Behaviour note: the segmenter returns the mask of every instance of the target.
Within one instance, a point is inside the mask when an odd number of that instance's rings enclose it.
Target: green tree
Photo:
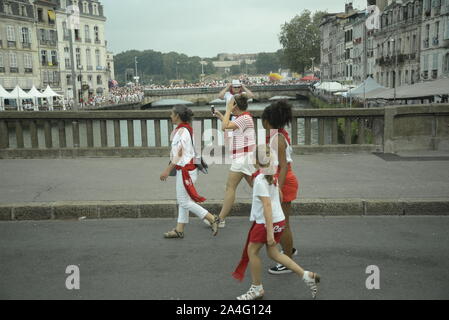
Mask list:
[[[317,11],[312,17],[312,13],[308,10],[304,10],[300,15],[296,15],[291,21],[282,25],[279,37],[280,42],[283,48],[281,61],[293,71],[299,72],[303,72],[312,65],[310,58],[315,58],[315,65],[319,65],[320,61],[320,30],[319,26],[323,17],[327,12]]]
[[[234,65],[230,67],[230,74],[233,75],[237,75],[241,73],[241,66],[239,65]]]
[[[259,53],[256,60],[255,64],[256,70],[257,68],[257,73],[262,74],[266,74],[272,72],[277,72],[280,67],[281,67],[280,63],[280,59],[278,53]]]

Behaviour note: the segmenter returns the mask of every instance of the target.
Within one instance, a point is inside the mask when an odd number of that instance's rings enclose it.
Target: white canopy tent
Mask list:
[[[4,111],[5,109],[4,100],[7,99],[12,99],[12,97],[10,93],[4,89],[2,85],[0,85],[0,111]]]
[[[315,89],[330,92],[343,92],[349,90],[345,86],[337,82],[323,82]]]
[[[28,99],[32,100],[33,98],[33,96],[29,94],[24,91],[17,85],[14,90],[10,93],[10,99],[13,99],[17,100],[18,111],[23,111],[22,101]]]
[[[366,97],[366,94],[373,91],[377,89],[386,89],[386,88],[377,83],[372,77],[368,77],[364,82],[357,87],[353,89],[348,92],[348,96],[354,97],[357,96],[361,98]]]
[[[46,96],[42,93],[37,90],[35,86],[33,86],[31,90],[28,93],[33,96],[34,105],[34,109],[35,111],[39,111],[38,103],[38,99],[46,98]]]
[[[44,97],[48,99],[49,103],[49,107],[52,112],[53,110],[53,98],[56,97],[63,97],[63,96],[58,94],[52,90],[50,86],[48,85],[46,89],[43,93]],[[64,111],[65,109],[65,104],[64,106]]]

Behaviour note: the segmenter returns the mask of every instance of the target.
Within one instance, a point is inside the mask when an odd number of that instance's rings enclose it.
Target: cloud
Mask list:
[[[129,0],[125,1],[109,0],[102,0],[107,19],[106,35],[110,48],[116,53],[127,50],[134,49],[142,50],[151,49],[164,52],[175,51],[191,55],[210,57],[222,52],[246,53],[278,50],[280,46],[278,36],[282,24],[288,21],[305,9],[312,11],[325,10],[335,12],[344,10],[344,1],[322,0],[313,2],[302,0],[238,0],[217,1],[213,0]],[[364,8],[366,1],[352,1],[360,8]]]

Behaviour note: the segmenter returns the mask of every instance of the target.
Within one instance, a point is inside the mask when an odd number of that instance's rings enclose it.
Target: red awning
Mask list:
[[[307,76],[300,79],[302,81],[318,81],[321,79],[314,77],[316,76]]]

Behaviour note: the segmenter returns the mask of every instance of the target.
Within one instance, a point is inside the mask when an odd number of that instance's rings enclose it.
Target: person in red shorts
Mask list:
[[[278,183],[276,176],[276,166],[274,166],[271,156],[267,154],[261,157],[257,152],[257,165],[260,169],[255,175],[253,191],[253,199],[250,220],[253,224],[249,232],[242,258],[233,275],[235,279],[242,281],[249,262],[252,279],[252,285],[247,293],[236,298],[239,300],[258,300],[263,298],[265,293],[261,281],[261,260],[259,256],[260,249],[265,245],[269,257],[275,261],[285,266],[296,273],[305,283],[311,291],[313,299],[317,293],[317,285],[320,281],[320,275],[307,271],[305,271],[290,258],[286,255],[279,252],[277,245],[280,241],[285,225],[285,218],[280,201],[280,195]],[[264,154],[266,150],[262,150]]]
[[[299,182],[292,169],[292,165],[293,161],[292,156],[293,152],[289,135],[285,129],[292,121],[292,106],[285,101],[278,101],[265,109],[262,116],[263,127],[270,132],[266,142],[275,158],[274,162],[277,167],[277,174],[282,196],[282,209],[286,217],[286,225],[285,230],[281,239],[281,244],[283,251],[288,257],[292,258],[292,256],[297,254],[297,250],[293,246],[293,239],[289,221],[289,218],[291,214],[292,202],[297,199],[299,187]],[[291,273],[292,271],[280,264],[279,264],[267,270],[272,274],[280,274]]]

